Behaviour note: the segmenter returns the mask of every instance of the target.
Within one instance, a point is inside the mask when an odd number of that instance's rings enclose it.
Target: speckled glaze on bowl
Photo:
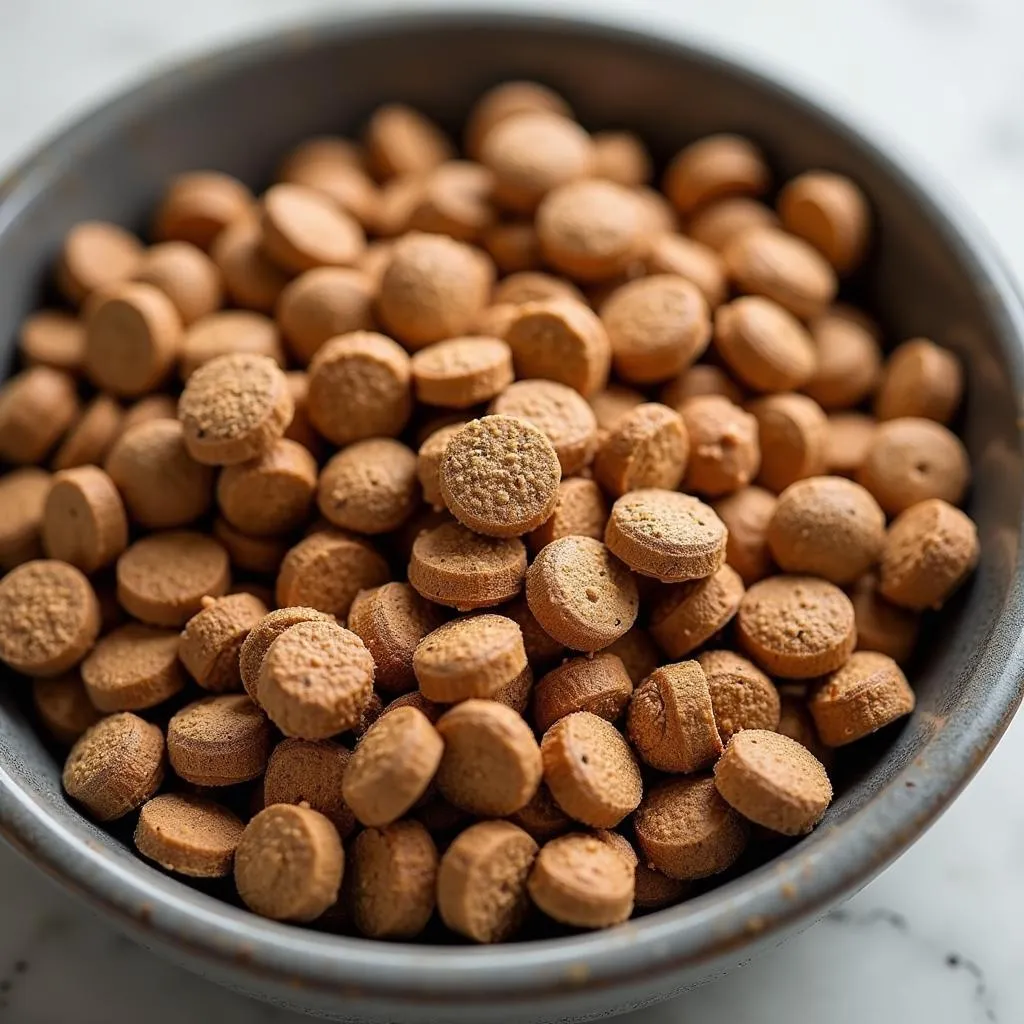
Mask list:
[[[72,127],[0,184],[0,340],[10,361],[17,322],[34,304],[63,233],[80,218],[109,218],[140,229],[168,174],[197,167],[220,167],[258,185],[266,183],[282,150],[309,133],[354,130],[376,103],[405,98],[455,127],[480,89],[507,76],[540,78],[565,92],[586,125],[636,128],[663,158],[696,135],[726,128],[746,132],[763,144],[780,177],[814,165],[852,174],[874,199],[879,237],[870,277],[861,284],[892,339],[929,334],[958,350],[970,369],[964,433],[976,471],[970,509],[981,530],[982,560],[974,581],[945,617],[929,624],[917,685],[919,706],[907,725],[872,740],[823,823],[813,834],[754,871],[679,906],[604,932],[486,949],[386,944],[337,937],[261,920],[161,874],[69,806],[60,792],[58,765],[37,738],[12,687],[0,693],[0,828],[12,845],[139,940],[210,978],[263,999],[336,1019],[425,1022],[585,1019],[652,1003],[721,974],[818,917],[860,887],[919,836],[956,795],[991,750],[1021,700],[1022,422],[1018,398],[1024,391],[1024,316],[1008,277],[958,213],[938,204],[893,163],[843,124],[771,81],[684,45],[616,28],[550,18],[463,13],[334,19],[195,61],[134,89]]]

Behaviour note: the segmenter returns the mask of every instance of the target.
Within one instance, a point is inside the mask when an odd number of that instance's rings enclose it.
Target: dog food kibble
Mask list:
[[[799,835],[810,831],[820,819],[832,799],[832,787],[824,767],[805,747],[786,736],[766,730],[746,729],[732,737],[714,771],[715,786],[724,800],[744,817],[760,825],[786,835]]]
[[[763,828],[795,836],[813,829],[832,801],[826,766],[851,779],[846,748],[914,711],[911,666],[922,626],[965,583],[982,556],[978,528],[962,510],[972,476],[967,450],[954,432],[968,383],[955,331],[887,346],[872,312],[836,299],[837,286],[876,276],[872,198],[841,173],[807,168],[776,184],[769,165],[787,158],[732,133],[681,141],[656,187],[652,147],[627,124],[583,126],[562,96],[535,82],[499,83],[476,101],[458,137],[400,101],[369,112],[361,140],[326,134],[297,142],[262,195],[216,169],[168,175],[145,242],[116,224],[88,220],[65,234],[54,269],[57,301],[14,324],[20,366],[0,395],[0,662],[27,680],[39,730],[67,749],[63,790],[91,819],[110,822],[136,811],[136,852],[186,881],[231,875],[242,904],[267,917],[380,940],[489,943],[606,926],[689,898],[691,883],[773,855]]]

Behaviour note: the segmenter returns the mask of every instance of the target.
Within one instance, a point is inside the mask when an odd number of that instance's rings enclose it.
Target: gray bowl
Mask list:
[[[141,228],[169,173],[199,167],[223,168],[256,186],[266,183],[280,154],[303,136],[326,131],[355,131],[376,103],[408,99],[455,128],[480,89],[509,76],[540,78],[565,92],[586,124],[635,128],[663,158],[696,135],[726,128],[747,133],[763,144],[781,178],[808,167],[827,166],[853,175],[873,199],[879,232],[871,273],[856,286],[876,309],[890,339],[927,334],[958,351],[969,368],[964,434],[976,471],[970,509],[981,531],[982,560],[973,582],[945,617],[929,622],[916,681],[919,707],[906,725],[876,738],[849,768],[839,797],[815,833],[756,869],[684,904],[605,932],[484,949],[373,943],[270,923],[185,886],[137,859],[126,846],[79,815],[61,796],[58,764],[37,738],[13,686],[0,694],[0,825],[10,843],[138,940],[209,977],[263,999],[340,1019],[403,1021],[474,1021],[493,1015],[505,1021],[595,1017],[654,1002],[724,972],[805,925],[860,887],[917,838],[957,794],[991,750],[1020,701],[1022,472],[1023,312],[1006,274],[972,230],[859,135],[797,95],[743,69],[675,42],[578,22],[486,14],[354,18],[318,24],[198,60],[137,87],[68,130],[0,184],[0,338],[9,357],[18,320],[36,303],[63,233],[79,219],[106,218]]]

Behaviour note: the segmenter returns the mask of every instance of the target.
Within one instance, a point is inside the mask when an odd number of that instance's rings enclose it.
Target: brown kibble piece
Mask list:
[[[219,878],[231,874],[235,851],[244,829],[243,822],[230,810],[202,796],[185,793],[160,795],[148,801],[141,809],[134,837],[135,846],[141,854],[167,870],[192,878]]]
[[[54,476],[45,504],[42,525],[42,544],[48,557],[69,563],[89,574],[113,562],[128,545],[128,525],[123,502],[111,478],[102,469],[89,465],[61,471]]]
[[[633,692],[633,682],[619,657],[612,653],[602,652],[591,657],[578,657],[567,660],[539,680],[533,694],[533,720],[537,731],[543,734],[557,721],[575,712],[586,711],[611,722],[618,720],[624,711]]]
[[[256,700],[259,675],[265,655],[274,641],[287,629],[301,622],[318,621],[334,622],[333,616],[313,608],[292,606],[279,608],[265,615],[251,627],[239,651],[239,671],[243,686],[251,699]]]
[[[81,415],[71,427],[53,457],[53,469],[64,470],[87,465],[101,465],[108,452],[123,429],[124,413],[118,403],[107,395],[96,396],[85,408]]]
[[[889,527],[881,557],[879,594],[900,607],[918,611],[942,606],[975,568],[979,557],[978,533],[974,522],[960,510],[939,499],[928,499],[912,506],[900,514]]]
[[[156,628],[138,623],[129,623],[117,628],[100,639],[81,665],[81,677],[90,700],[95,707],[104,713],[143,710],[160,704],[182,690],[186,682],[186,676],[178,659],[180,640],[177,631]]]
[[[687,881],[674,879],[645,864],[638,864],[635,870],[635,910],[641,912],[657,910],[682,901],[689,889]]]
[[[535,860],[527,882],[528,891],[534,903],[548,916],[563,923],[582,928],[605,928],[625,921],[632,912],[635,883],[633,866],[616,849],[592,835],[573,833],[549,841],[542,847]]]
[[[777,392],[802,387],[812,379],[816,371],[818,358],[812,337],[803,325],[780,305],[770,299],[757,295],[747,295],[721,306],[715,312],[714,330],[715,348],[730,370],[743,383],[759,392]]]
[[[287,272],[297,274],[322,266],[348,266],[354,263],[365,246],[365,237],[359,222],[330,199],[313,189],[290,183],[272,185],[262,197],[260,222],[262,251],[269,259]]]
[[[404,175],[425,173],[453,156],[451,144],[437,125],[421,113],[406,104],[392,103],[377,108],[368,122],[365,135],[365,142],[370,163],[378,177],[384,179]]]
[[[434,430],[421,445],[417,454],[416,474],[421,486],[423,499],[435,509],[440,510],[445,508],[443,496],[441,492],[439,476],[441,460],[448,442],[466,423],[460,420]]]
[[[378,828],[368,828],[360,832],[350,849],[346,878],[354,924],[363,935],[378,939],[413,939],[426,927],[434,911],[438,869],[438,853],[434,842],[426,828],[419,821],[403,820]]]
[[[785,572],[818,576],[841,585],[849,584],[865,573],[879,558],[885,538],[885,513],[867,490],[854,482],[841,477],[817,476],[794,482],[780,495],[767,531],[767,541],[774,560]]]
[[[634,819],[637,840],[648,864],[669,877],[682,880],[695,880],[721,873],[733,865],[747,846],[749,831],[742,818],[719,796],[712,777],[669,779],[648,792]]]
[[[70,746],[89,728],[103,717],[101,713],[94,705],[87,694],[80,675],[77,671],[72,671],[54,678],[37,678],[32,680],[32,692],[33,704],[38,717],[47,733],[60,744]]]
[[[524,645],[530,664],[539,671],[559,660],[564,656],[566,650],[564,646],[546,633],[530,610],[525,595],[521,594],[508,604],[501,607],[501,613],[515,621],[520,627],[523,634]]]
[[[727,743],[734,734],[744,729],[776,730],[780,717],[780,697],[771,679],[745,658],[730,650],[715,650],[701,653],[697,659],[706,676],[718,732],[723,742]]]
[[[161,729],[128,712],[105,717],[87,730],[73,746],[63,767],[62,782],[64,789],[71,798],[84,806],[93,819],[103,822],[116,820],[143,804],[159,789],[164,777],[164,739]]]
[[[876,395],[874,411],[879,420],[890,420],[907,417],[916,417],[933,420],[942,424],[948,424],[955,414],[961,402],[963,391],[963,371],[959,359],[950,351],[925,338],[916,338],[899,345],[889,357]]]
[[[441,341],[415,354],[412,359],[411,370],[417,399],[421,402],[445,408],[464,409],[488,400],[504,391],[514,380],[511,352],[507,344],[498,338],[478,336],[465,336]]]
[[[189,531],[168,531],[144,537],[132,544],[117,560],[117,599],[129,613],[144,622],[160,626],[181,626],[201,609],[203,596],[221,597],[230,585],[229,559],[224,548],[209,536]]]
[[[621,661],[634,686],[638,685],[657,668],[663,658],[647,631],[638,627],[634,627],[624,635],[604,649],[603,653],[616,655]]]
[[[562,718],[547,730],[541,742],[544,780],[559,807],[574,819],[596,828],[614,828],[639,805],[642,797],[642,780],[632,750],[620,732],[608,721],[590,712],[580,711]]]
[[[437,878],[437,899],[440,916],[448,928],[479,943],[499,942],[511,937],[518,930],[528,911],[527,879],[538,851],[537,843],[526,831],[511,822],[487,821],[472,825],[455,838],[442,857]]]
[[[95,592],[86,577],[76,568],[63,562],[48,560],[33,560],[16,567],[0,580],[0,659],[14,670],[33,677],[55,677],[80,662],[95,642],[100,629],[100,612]]]
[[[263,795],[265,807],[280,803],[297,805],[304,803],[328,818],[344,840],[355,828],[355,817],[343,798],[342,789],[343,778],[351,757],[350,751],[339,743],[329,740],[313,741],[288,737],[277,744],[271,753],[263,779]]]
[[[598,317],[582,303],[571,299],[549,299],[522,304],[506,331],[505,339],[511,348],[517,377],[554,380],[567,385],[586,397],[603,388],[607,381],[611,362],[611,348],[605,329]]]
[[[218,235],[229,225],[247,218],[254,206],[254,199],[249,189],[241,182],[226,174],[209,171],[197,171],[178,175],[172,179],[157,212],[154,223],[154,234],[158,239],[187,241],[203,249],[208,249]]]
[[[398,529],[416,510],[419,504],[420,492],[417,476],[417,458],[414,452],[398,441],[388,438],[373,438],[356,442],[333,456],[321,471],[317,492],[317,503],[320,511],[333,525],[366,534],[378,534]]]
[[[692,239],[720,253],[724,251],[731,242],[742,233],[753,228],[774,227],[779,225],[779,219],[773,210],[763,203],[748,197],[738,196],[712,202],[700,209],[689,222],[687,232]]]
[[[819,405],[807,396],[787,393],[767,396],[752,403],[748,408],[757,421],[762,465],[756,481],[769,490],[780,493],[797,480],[822,475],[825,469],[828,422]]]
[[[727,293],[727,283],[724,265],[716,250],[683,235],[672,232],[664,232],[651,239],[643,264],[649,275],[674,275],[691,282],[699,289],[709,308],[713,310],[724,301]]]
[[[171,301],[186,326],[219,309],[223,302],[223,287],[220,272],[209,256],[193,244],[182,241],[167,241],[154,246],[145,252],[132,279],[158,287]]]
[[[737,571],[727,564],[723,565],[708,577],[667,587],[656,597],[650,612],[650,632],[665,653],[673,659],[684,657],[708,641],[731,621],[738,609],[744,593],[744,585]]]
[[[311,423],[308,412],[309,374],[303,371],[289,371],[285,374],[295,407],[293,419],[285,431],[284,438],[301,444],[315,456],[319,457],[324,449],[324,442]]]
[[[307,807],[279,804],[265,808],[248,823],[238,845],[235,856],[234,875],[240,898],[253,912],[272,919],[303,923],[314,920],[336,902],[344,868],[344,852],[336,830],[326,817]]]
[[[743,596],[737,618],[737,633],[740,645],[766,672],[789,679],[807,679],[833,671],[845,663],[854,649],[856,636],[853,607],[848,597],[835,585],[819,579],[799,576],[775,576],[756,583]]]
[[[210,250],[211,256],[222,275],[227,293],[234,303],[246,309],[268,314],[272,312],[291,276],[271,261],[261,248],[262,236],[258,219],[246,217],[227,227],[217,238]]]
[[[833,760],[833,751],[822,743],[818,736],[816,726],[808,708],[808,703],[804,688],[800,686],[798,695],[780,692],[781,711],[778,725],[775,731],[794,740],[807,749],[828,768]]]
[[[480,149],[486,135],[500,122],[516,114],[533,111],[545,111],[571,118],[572,112],[565,100],[550,88],[536,82],[514,80],[501,83],[485,92],[479,97],[470,111],[465,130],[465,149],[473,159],[479,159]]]
[[[681,150],[673,159],[666,172],[663,185],[665,193],[680,213],[688,214],[710,201],[732,196],[758,196],[767,191],[770,183],[770,173],[761,153],[753,143],[738,135],[722,133],[700,139]]]
[[[917,641],[920,629],[920,615],[892,604],[878,593],[878,576],[870,572],[860,579],[854,586],[850,595],[854,609],[857,632],[857,649],[884,653],[901,665],[909,660]]]
[[[138,423],[123,432],[106,459],[105,468],[120,492],[132,520],[149,530],[183,526],[203,516],[213,503],[214,470],[193,460],[186,449],[182,425],[175,419],[152,419]]]
[[[684,371],[705,351],[711,336],[711,324],[707,302],[696,284],[676,274],[662,273],[641,278],[618,287],[601,306],[601,319],[610,340],[614,368],[620,379],[633,384],[648,384],[662,382]]]
[[[334,444],[344,445],[366,437],[398,435],[404,428],[412,411],[411,368],[408,355],[390,338],[370,332],[357,332],[331,340],[319,350],[310,365],[308,408],[309,418],[316,430]]]
[[[826,410],[854,408],[871,395],[879,380],[882,356],[879,342],[870,329],[856,319],[834,309],[812,320],[809,328],[816,350],[816,369],[813,376],[803,385],[803,390]]]
[[[304,152],[300,151],[288,160],[279,173],[279,181],[300,185],[318,192],[356,219],[365,230],[375,226],[379,205],[379,192],[375,184],[363,168],[357,155],[340,159],[334,154]],[[318,140],[312,140],[315,146]]]
[[[783,226],[790,232],[815,246],[840,274],[846,274],[856,269],[863,259],[870,235],[870,212],[865,195],[851,179],[843,175],[820,170],[806,172],[792,179],[780,192],[777,205]]]
[[[344,776],[342,790],[345,801],[359,821],[367,827],[378,827],[390,824],[403,816],[423,796],[438,770],[445,744],[437,729],[422,712],[413,707],[402,707],[384,715],[369,728],[356,747]]]
[[[167,749],[170,762],[178,776],[187,781],[203,787],[230,786],[256,778],[264,772],[269,754],[270,728],[266,715],[245,694],[231,694],[202,698],[184,707],[171,718],[167,728]]]
[[[22,321],[18,335],[20,352],[26,364],[47,366],[51,368],[74,374],[81,370],[85,352],[85,331],[82,321],[71,314],[58,310],[41,309],[30,314]]]
[[[810,831],[818,822],[832,799],[832,787],[824,767],[805,747],[788,737],[770,731],[749,729],[733,736],[715,767],[715,786],[725,801],[743,816],[760,825],[786,835],[799,835]]]
[[[291,351],[301,363],[307,364],[325,343],[332,338],[357,331],[371,330],[373,326],[373,303],[376,289],[370,277],[361,271],[349,268],[322,267],[307,271],[284,288],[277,305],[276,316]]]
[[[535,271],[524,271],[510,274],[497,283],[492,294],[492,301],[494,305],[510,304],[516,306],[530,302],[543,301],[550,299],[569,299],[577,301],[585,301],[582,292],[574,285],[566,279],[547,273]]]
[[[873,417],[860,413],[834,413],[827,418],[825,450],[826,471],[831,474],[851,477],[855,476],[865,459],[874,439],[877,422]]]
[[[475,242],[495,220],[495,212],[491,200],[494,176],[485,168],[469,161],[453,160],[437,166],[423,178],[419,198],[409,217],[408,225],[409,229],[447,235],[460,241]]]
[[[51,483],[51,475],[35,466],[12,470],[0,478],[0,569],[7,571],[25,562],[42,556],[41,528],[45,504]]]
[[[372,693],[374,670],[372,657],[355,634],[330,621],[302,621],[284,630],[271,644],[262,660],[256,688],[257,700],[284,735],[313,740],[325,739],[358,726],[361,714]]]
[[[0,460],[21,465],[42,462],[76,417],[79,409],[74,380],[66,373],[43,366],[33,366],[10,378],[0,385]]]
[[[604,536],[609,514],[607,503],[599,486],[592,480],[580,477],[561,480],[554,510],[546,521],[529,534],[528,540],[532,551],[536,553],[549,543],[566,536],[583,536],[601,540]]]
[[[639,601],[636,584],[626,566],[601,542],[592,538],[571,536],[549,543],[537,556],[526,575],[526,593],[530,609],[546,632],[569,648],[581,651],[597,651],[607,646],[628,631],[637,619]]]
[[[139,265],[143,252],[143,247],[136,237],[116,224],[102,221],[85,221],[77,224],[65,236],[56,268],[56,277],[59,289],[72,303],[79,305],[95,292],[123,283],[131,277]]]
[[[191,675],[203,689],[219,692],[239,689],[241,685],[239,662],[239,652],[249,632],[267,613],[267,608],[261,600],[247,593],[236,593],[218,599],[206,598],[200,611],[187,622],[181,636],[180,659]]]
[[[734,492],[750,483],[760,467],[760,451],[757,422],[753,416],[723,396],[707,395],[690,398],[679,409],[689,437],[690,449],[683,485],[686,490],[714,497]]]
[[[509,820],[524,830],[537,842],[542,842],[568,831],[573,825],[572,820],[557,806],[546,784],[542,782],[529,802],[515,814],[511,815]]]
[[[220,356],[237,354],[266,355],[283,368],[285,360],[279,332],[273,321],[262,313],[237,309],[214,312],[195,321],[186,332],[183,338],[179,358],[180,375],[185,382],[201,366]]]
[[[942,425],[927,419],[909,417],[890,420],[878,425],[864,461],[856,472],[856,481],[867,488],[890,516],[896,516],[913,505],[930,498],[942,499],[952,505],[958,505],[963,499],[971,478],[969,457],[960,439]]]
[[[639,489],[661,488],[671,491],[678,487],[684,476],[690,447],[684,421],[678,413],[658,403],[644,403],[623,415],[609,432],[598,451],[594,465],[595,477],[604,489],[616,498]]]
[[[494,224],[483,232],[481,243],[502,273],[511,274],[521,272],[538,270],[542,265],[539,241],[533,221],[512,221]]]
[[[624,186],[635,187],[643,185],[650,181],[653,171],[651,158],[642,139],[632,131],[599,131],[592,136],[594,151],[594,176],[612,181]]]
[[[725,526],[711,508],[693,496],[670,490],[650,488],[630,492],[617,500],[612,508],[604,539],[610,551],[635,571],[665,582],[680,582],[707,577],[718,570],[725,560],[727,533]]]

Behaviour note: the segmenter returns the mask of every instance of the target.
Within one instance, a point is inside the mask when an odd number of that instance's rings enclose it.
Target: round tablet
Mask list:
[[[491,199],[493,188],[493,176],[486,168],[468,161],[450,160],[436,167],[424,177],[420,196],[409,217],[409,229],[442,234],[466,242],[477,242],[481,235],[496,219],[496,212]]]
[[[770,490],[779,494],[797,480],[824,474],[827,455],[828,421],[819,405],[807,396],[787,393],[768,396],[750,404],[748,409],[757,421],[762,464],[756,481]]]
[[[186,676],[178,657],[180,638],[177,632],[129,622],[102,637],[82,663],[81,677],[92,704],[102,712],[133,711],[156,706],[181,691],[186,684]]]
[[[874,411],[879,420],[915,417],[930,419],[946,425],[953,418],[960,404],[963,393],[963,370],[956,355],[925,338],[916,338],[903,343],[894,350],[887,361],[875,401]]]
[[[232,594],[218,599],[203,598],[202,609],[187,622],[181,636],[180,659],[191,675],[203,689],[220,692],[239,689],[241,685],[239,665],[240,649],[251,628],[267,614],[266,605],[258,598],[245,592]]]
[[[350,751],[339,743],[329,740],[311,741],[289,737],[278,743],[270,754],[263,780],[263,796],[265,807],[280,803],[289,804],[306,804],[329,819],[343,839],[355,829],[355,817],[342,796],[342,782],[351,757]]]
[[[523,634],[524,645],[530,665],[540,671],[560,660],[565,654],[565,647],[546,633],[530,610],[525,595],[521,594],[501,608],[501,613],[510,618],[518,624]]]
[[[644,403],[624,414],[610,431],[598,450],[594,465],[594,475],[603,488],[615,498],[642,488],[663,488],[671,491],[680,485],[685,473],[690,447],[684,421],[678,413],[658,403]]]
[[[179,777],[200,786],[230,786],[256,778],[263,774],[269,753],[271,732],[267,716],[244,693],[204,697],[185,706],[172,717],[167,728],[167,749],[170,763]]]
[[[483,93],[475,102],[468,115],[465,130],[465,150],[474,159],[478,159],[480,148],[486,135],[498,124],[512,115],[526,111],[547,111],[571,118],[572,112],[565,100],[550,88],[536,82],[515,80],[500,83]]]
[[[333,616],[309,607],[283,607],[270,612],[262,617],[250,629],[243,642],[239,652],[239,670],[243,686],[251,699],[256,700],[256,691],[259,675],[263,660],[272,643],[288,628],[301,622],[318,621],[334,622]]]
[[[224,548],[209,536],[189,531],[167,531],[145,537],[132,544],[118,559],[116,568],[118,601],[129,613],[144,622],[160,626],[181,626],[201,609],[203,596],[221,597],[230,585],[229,559]]]
[[[57,286],[72,303],[79,304],[96,291],[120,284],[130,278],[137,268],[142,257],[143,247],[136,237],[116,224],[96,220],[79,222],[65,236],[56,268]]]
[[[162,239],[181,239],[206,249],[227,226],[246,217],[252,211],[254,200],[252,193],[241,181],[224,173],[209,171],[200,171],[176,175],[171,180],[156,213],[153,232],[155,237]]]
[[[265,314],[272,313],[281,294],[289,281],[290,275],[273,262],[262,250],[262,235],[259,223],[255,217],[245,217],[226,227],[217,237],[210,248],[210,254],[222,275],[229,298],[239,307]]]
[[[649,791],[634,818],[636,838],[647,862],[670,878],[689,880],[704,878],[723,872],[734,864],[746,848],[749,831],[742,818],[719,795],[711,777],[670,779]]]
[[[721,133],[702,138],[683,148],[673,159],[666,171],[663,184],[665,193],[680,212],[689,213],[710,201],[730,196],[757,196],[767,191],[770,184],[770,173],[762,154],[752,142],[740,135]]]
[[[853,607],[848,597],[835,585],[815,578],[798,576],[776,576],[760,581],[747,590],[741,602],[737,618],[737,634],[740,645],[766,672],[790,679],[807,679],[833,671],[845,663],[854,649],[856,638]]]
[[[664,588],[656,597],[651,608],[649,626],[651,634],[665,653],[672,658],[684,657],[708,641],[731,621],[737,612],[744,593],[743,583],[738,573],[727,563],[708,577]]]
[[[817,351],[817,365],[814,375],[804,386],[804,391],[825,409],[845,409],[857,406],[874,392],[880,375],[882,356],[878,339],[869,328],[852,317],[845,315],[834,308],[810,322],[809,328]]]
[[[620,638],[607,647],[603,653],[616,655],[622,662],[627,674],[636,687],[662,662],[662,656],[647,631],[635,626]]]
[[[42,309],[28,315],[21,323],[18,335],[19,350],[26,365],[42,365],[70,373],[78,373],[83,366],[85,347],[85,329],[80,319],[69,313],[57,310]]]
[[[72,671],[53,678],[37,678],[32,680],[32,700],[37,717],[47,733],[59,744],[70,746],[90,727],[103,717],[87,695],[79,672]]]
[[[757,422],[753,416],[725,397],[718,395],[706,395],[689,398],[679,409],[685,425],[690,445],[690,452],[683,481],[684,490],[714,497],[732,493],[749,484],[759,470],[761,457]]]
[[[108,396],[99,394],[83,409],[82,413],[72,425],[53,457],[53,468],[57,471],[87,465],[101,465],[108,451],[123,429],[124,414],[119,404]]]
[[[11,471],[0,477],[0,569],[9,570],[24,562],[40,557],[42,553],[41,528],[46,499],[51,485],[51,475],[44,470],[36,467],[26,467]]]
[[[858,186],[846,176],[823,170],[811,170],[791,179],[780,192],[777,204],[783,227],[815,246],[840,274],[850,273],[862,262],[869,239],[871,216],[867,198]]]
[[[586,711],[611,722],[617,721],[625,710],[635,687],[621,659],[608,651],[592,656],[570,658],[538,680],[533,696],[533,721],[537,731],[543,734],[558,720],[578,711]]]
[[[731,650],[704,651],[697,659],[707,679],[716,725],[722,741],[727,743],[732,735],[744,729],[764,729],[773,731],[778,727],[780,716],[780,698],[776,688],[770,679],[748,660]]]
[[[157,287],[171,300],[183,323],[187,325],[219,309],[223,302],[223,287],[220,272],[209,256],[193,244],[182,241],[167,241],[153,246],[144,253],[133,279]]]
[[[357,221],[328,198],[310,188],[290,183],[272,185],[262,197],[260,216],[262,250],[269,259],[287,272],[297,274],[321,266],[346,266],[354,263],[365,246],[365,236]]]
[[[235,851],[243,833],[244,824],[234,813],[213,801],[195,794],[177,793],[157,796],[147,802],[141,809],[134,836],[135,845],[140,854],[169,871],[194,878],[219,878],[231,874]]]
[[[390,103],[376,108],[366,127],[365,140],[369,162],[378,178],[385,178],[406,174],[422,174],[452,157],[451,144],[438,126],[423,114],[411,107],[401,103]]]
[[[197,368],[220,356],[236,354],[262,355],[271,358],[280,366],[284,366],[285,358],[277,326],[268,316],[248,310],[237,309],[215,312],[200,318],[190,326],[183,337],[179,359],[180,377],[186,381]]]
[[[43,460],[76,418],[79,408],[74,380],[66,373],[43,366],[33,366],[6,380],[0,387],[0,459],[13,464],[39,463]]]
[[[539,551],[548,543],[566,536],[585,536],[600,540],[604,537],[608,516],[608,506],[600,487],[592,480],[580,476],[561,480],[554,510],[547,520],[529,534],[528,539],[531,550],[535,553]]]
[[[328,819],[312,809],[279,803],[264,809],[248,823],[236,850],[234,876],[239,895],[250,910],[267,918],[304,923],[314,920],[337,901],[344,865],[344,852],[336,830]]]
[[[733,737],[715,768],[715,785],[720,795],[736,810],[751,821],[786,835],[799,835],[810,831],[819,821],[832,799],[832,787],[824,767],[805,747],[786,736],[763,730],[744,730]]]
[[[604,539],[610,551],[637,572],[667,582],[680,582],[708,577],[724,563],[727,538],[726,528],[712,508],[694,497],[675,491],[649,488],[632,491],[617,500],[612,508]]]
[[[742,489],[715,503],[713,507],[727,529],[726,562],[738,572],[744,584],[748,586],[770,574],[772,564],[767,542],[767,528],[776,508],[777,500],[774,495],[760,487],[752,486]]]
[[[472,825],[457,836],[442,856],[437,878],[437,898],[440,915],[446,926],[461,935],[481,943],[500,942],[514,935],[524,921],[529,905],[527,879],[538,851],[537,843],[525,830],[508,821],[485,821]]]
[[[709,308],[713,310],[723,302],[727,293],[727,281],[723,262],[715,250],[682,234],[666,231],[651,238],[644,260],[644,265],[649,275],[671,275],[685,279],[697,287]],[[710,322],[707,322],[707,332],[710,337]]]
[[[502,392],[514,380],[511,351],[506,343],[498,338],[473,336],[465,336],[441,341],[418,352],[412,358],[412,375],[417,399],[421,402],[445,408],[463,409],[488,400]]]
[[[825,453],[825,463],[826,471],[831,474],[853,477],[863,463],[874,439],[877,422],[873,417],[860,413],[834,413],[828,416],[826,430]]]
[[[111,478],[101,469],[90,465],[59,471],[54,477],[45,503],[42,525],[42,544],[48,557],[70,563],[88,574],[113,562],[128,545],[128,524],[123,502]]]
[[[0,582],[0,659],[14,670],[33,677],[49,677],[59,675],[82,660],[97,638],[100,628],[100,612],[95,592],[86,577],[76,568],[63,562],[48,560],[36,560],[24,563],[9,572]]]
[[[164,778],[164,738],[160,728],[131,713],[125,712],[103,718],[84,733],[73,746],[63,766],[62,785],[69,797],[83,805],[94,819],[103,822],[116,820],[140,806],[158,790]]]
[[[920,630],[921,616],[916,612],[893,605],[878,593],[879,580],[875,573],[868,573],[854,584],[850,594],[854,609],[857,632],[857,650],[876,651],[887,655],[902,665],[908,661],[915,647]]]

